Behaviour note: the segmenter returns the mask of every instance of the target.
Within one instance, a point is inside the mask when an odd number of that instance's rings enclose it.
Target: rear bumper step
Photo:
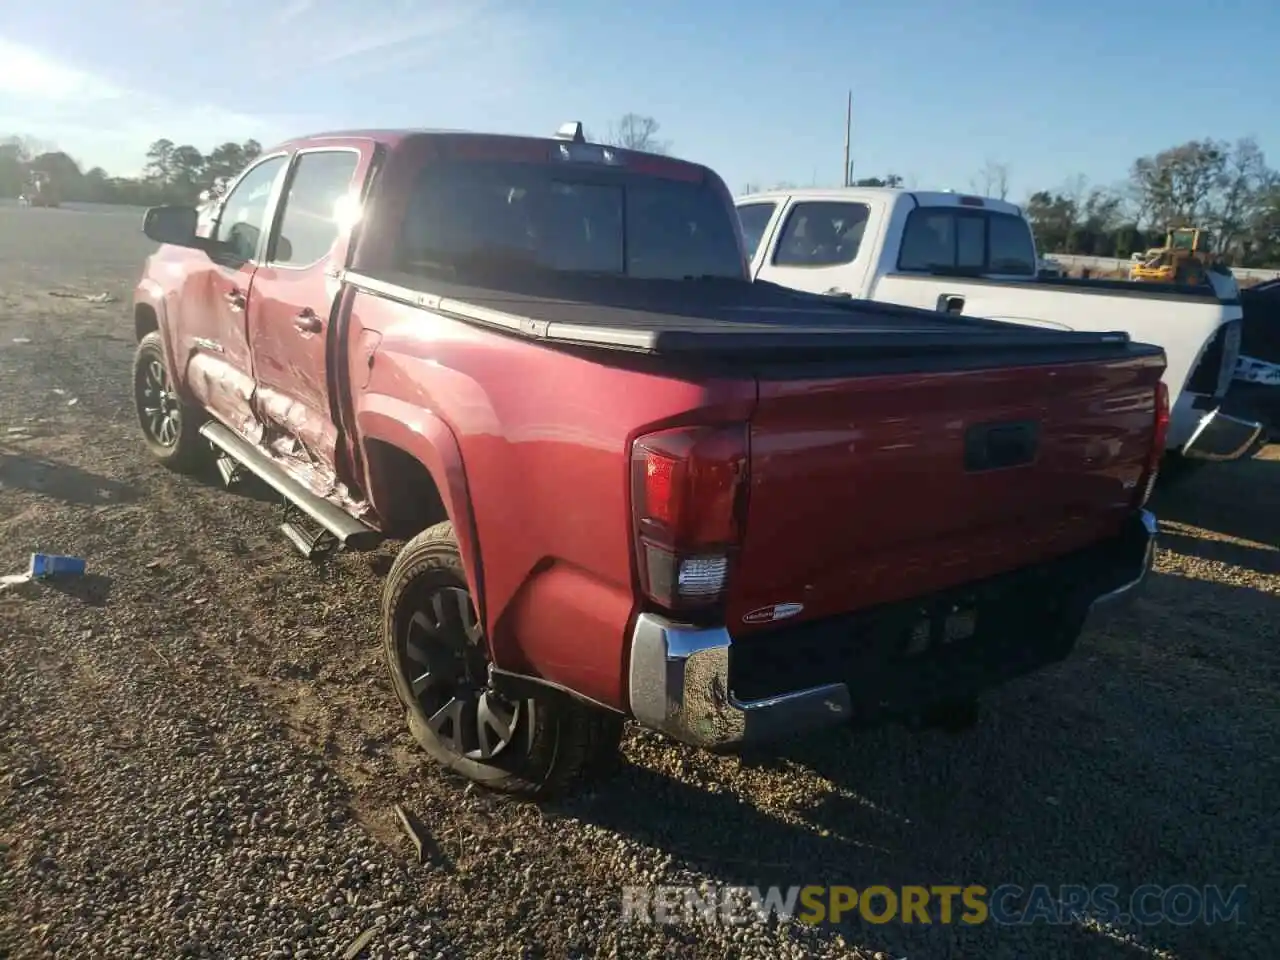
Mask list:
[[[301,512],[331,535],[343,546],[356,550],[367,550],[377,546],[382,541],[382,535],[331,502],[313,493],[291,477],[262,450],[217,421],[210,421],[201,428],[201,434],[221,452],[261,479]]]
[[[1135,597],[1152,567],[1158,525],[1153,514],[1142,510],[1119,537],[1051,563],[1002,576],[906,607],[951,603],[951,593],[987,596],[996,614],[994,626],[967,639],[913,654],[883,647],[877,625],[901,619],[902,605],[761,633],[734,641],[724,627],[697,629],[648,613],[640,614],[632,632],[629,689],[630,711],[638,722],[688,744],[711,748],[737,748],[861,718],[912,713],[943,700],[965,697],[1067,657],[1085,626],[1094,627]]]
[[[1230,461],[1252,456],[1266,441],[1264,425],[1256,420],[1239,418],[1225,414],[1220,408],[1211,411],[1202,418],[1195,431],[1182,447],[1183,456],[1193,459],[1216,461]]]

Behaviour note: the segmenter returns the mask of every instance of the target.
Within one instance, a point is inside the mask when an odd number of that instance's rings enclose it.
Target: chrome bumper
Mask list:
[[[700,629],[682,625],[648,612],[638,616],[631,638],[628,705],[638,723],[691,745],[707,748],[733,748],[851,721],[855,711],[849,687],[841,681],[752,701],[741,701],[730,691],[730,664],[733,642],[725,627]],[[1138,543],[1130,578],[1090,602],[1084,625],[1092,628],[1132,601],[1152,568],[1158,524],[1153,513],[1141,511]]]
[[[632,636],[629,693],[631,712],[638,722],[685,743],[703,747],[734,746],[757,740],[768,740],[807,729],[837,724],[853,716],[849,689],[841,682],[757,701],[741,702],[729,692],[729,664],[732,641],[726,628],[695,629],[683,626],[646,612],[638,617]]]
[[[1256,421],[1243,419],[1224,414],[1219,409],[1210,412],[1202,418],[1195,431],[1182,447],[1181,453],[1188,458],[1212,461],[1230,461],[1250,457],[1265,444],[1264,425]]]

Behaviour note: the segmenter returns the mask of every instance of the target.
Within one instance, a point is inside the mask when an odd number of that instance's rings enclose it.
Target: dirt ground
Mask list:
[[[85,556],[89,575],[0,593],[0,957],[335,957],[365,939],[364,957],[761,957],[1273,957],[1280,932],[1280,812],[1280,450],[1257,462],[1212,468],[1156,503],[1165,531],[1157,572],[1137,608],[1103,632],[1089,633],[1070,662],[993,694],[978,728],[964,734],[838,731],[763,758],[717,758],[630,731],[619,776],[589,795],[542,807],[490,797],[443,775],[423,759],[406,733],[377,650],[379,580],[393,551],[340,557],[326,572],[297,557],[275,529],[278,508],[266,498],[229,493],[211,482],[175,476],[148,461],[137,435],[130,394],[130,293],[148,249],[136,209],[0,210],[0,575],[24,569],[32,550]],[[1087,920],[1019,927],[847,922],[839,926],[653,926],[619,921],[625,884],[725,884],[1117,885],[1122,897],[1142,884],[1248,887],[1240,923],[1127,927]],[[431,836],[426,863],[417,864],[391,810],[398,801],[418,815]],[[118,300],[104,304],[63,296],[107,293]]]

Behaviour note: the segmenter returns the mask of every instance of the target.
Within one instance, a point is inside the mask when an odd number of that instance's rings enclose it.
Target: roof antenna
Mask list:
[[[844,157],[843,186],[848,188],[851,184],[851,163],[850,156],[851,134],[852,92],[850,88],[848,95],[846,117],[846,125],[844,147]]]
[[[554,139],[565,140],[581,144],[586,142],[583,126],[580,121],[571,121],[560,126],[554,135]]]

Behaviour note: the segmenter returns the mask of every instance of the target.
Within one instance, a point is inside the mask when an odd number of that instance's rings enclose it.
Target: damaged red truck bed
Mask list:
[[[135,393],[144,440],[156,459],[181,470],[215,463],[229,485],[252,473],[282,494],[287,537],[307,556],[404,540],[384,590],[382,637],[395,690],[416,739],[440,763],[489,787],[542,796],[601,768],[628,717],[685,742],[724,750],[860,718],[912,714],[969,703],[985,688],[1066,657],[1090,617],[1132,595],[1152,564],[1156,521],[1145,509],[1168,422],[1162,351],[1116,334],[1067,333],[865,302],[836,303],[748,279],[738,222],[722,180],[698,164],[589,144],[573,127],[550,139],[430,132],[355,132],[303,138],[266,153],[228,188],[205,231],[191,207],[149,210],[144,230],[161,244],[137,286]]]

